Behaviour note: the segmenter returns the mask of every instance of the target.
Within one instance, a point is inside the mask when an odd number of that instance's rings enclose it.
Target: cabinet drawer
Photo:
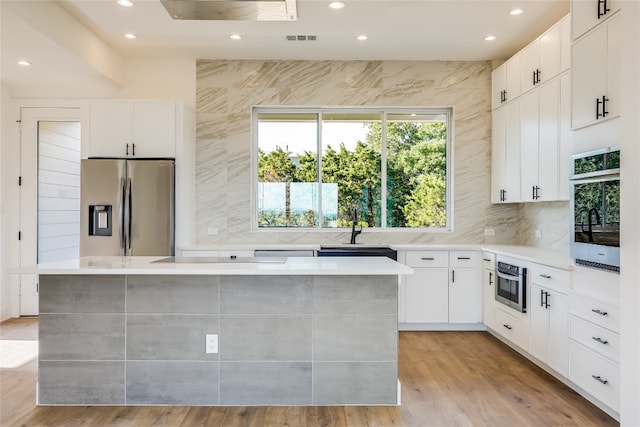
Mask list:
[[[182,250],[178,250],[179,254],[179,256],[186,257],[217,257],[220,251],[216,250],[201,250],[193,249],[195,250],[185,249],[180,249]]]
[[[569,271],[554,268],[538,264],[531,264],[528,274],[530,283],[539,285],[546,288],[558,291],[562,293],[568,293],[571,278]]]
[[[495,314],[495,331],[497,332],[516,345],[528,351],[529,341],[529,328],[527,323],[496,307]]]
[[[574,316],[570,316],[570,338],[595,351],[611,359],[616,362],[619,362],[620,350],[620,338],[618,334],[609,330],[593,324],[580,318]]]
[[[484,252],[482,255],[482,261],[484,268],[495,269],[496,265],[496,255],[493,253],[488,252]]]
[[[446,251],[410,251],[406,253],[406,264],[411,267],[448,267],[448,260],[449,253]]]
[[[482,253],[475,251],[451,251],[449,254],[449,266],[452,268],[462,268],[469,267],[467,268],[481,267],[482,263]]]
[[[575,342],[570,340],[569,347],[569,358],[570,362],[569,371],[569,379],[599,400],[610,407],[615,411],[619,411],[619,398],[620,386],[619,382],[620,372],[618,364]]]
[[[254,251],[252,250],[220,250],[218,254],[218,256],[223,257],[229,257],[233,256],[240,257],[254,257]]]
[[[571,313],[577,316],[603,327],[619,333],[620,323],[620,317],[619,308],[611,304],[600,301],[582,294],[573,293],[571,296]]]

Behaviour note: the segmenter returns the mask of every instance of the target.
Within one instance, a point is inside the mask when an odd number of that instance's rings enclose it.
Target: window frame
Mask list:
[[[251,225],[251,231],[257,232],[341,232],[350,229],[346,227],[324,228],[320,220],[317,227],[258,227],[258,156],[259,151],[258,131],[259,117],[260,113],[305,114],[317,114],[316,149],[321,154],[322,144],[322,133],[323,113],[338,113],[342,114],[355,113],[379,113],[381,117],[382,132],[381,165],[381,223],[380,227],[366,228],[367,232],[413,232],[450,233],[454,231],[454,201],[453,197],[454,183],[454,107],[448,107],[312,107],[278,106],[253,106],[251,113]],[[387,140],[386,136],[387,114],[414,114],[418,115],[444,115],[446,119],[447,134],[446,141],[446,187],[445,192],[446,214],[446,222],[444,227],[388,227],[386,223],[387,209]],[[318,161],[317,180],[321,179],[322,173],[322,162]],[[318,191],[318,205],[322,205],[322,191]]]

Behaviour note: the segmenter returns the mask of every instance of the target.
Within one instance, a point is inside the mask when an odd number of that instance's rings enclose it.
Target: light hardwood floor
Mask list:
[[[231,427],[252,426],[258,427],[277,426],[305,427],[434,426],[610,426],[618,423],[567,387],[485,332],[401,332],[399,340],[399,374],[402,385],[402,406],[398,407],[87,407],[35,407],[35,391],[37,376],[36,342],[37,338],[37,319],[14,319],[0,324],[0,344],[2,368],[0,372],[0,422],[2,426],[227,426]]]

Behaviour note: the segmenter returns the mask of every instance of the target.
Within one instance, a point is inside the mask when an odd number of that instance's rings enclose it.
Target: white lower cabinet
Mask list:
[[[483,301],[483,322],[488,328],[495,329],[495,282],[496,278],[495,271],[495,254],[486,252],[483,255]]]
[[[448,323],[448,268],[415,268],[413,275],[407,276],[405,284],[405,321],[411,323]]]
[[[448,291],[449,295],[448,304],[448,319],[449,323],[482,323],[482,283],[481,270],[478,268],[452,268],[450,271],[450,279]]]
[[[495,314],[495,331],[511,342],[524,350],[528,350],[529,344],[529,325],[526,318],[521,318],[505,311],[511,309],[507,308],[503,309],[496,305]]]
[[[405,263],[414,269],[414,274],[405,276],[404,281],[404,291],[402,297],[405,303],[399,302],[404,308],[403,321],[407,323],[439,323],[478,324],[482,323],[482,288],[481,261],[480,253],[476,251],[408,251],[405,255]]]
[[[569,331],[569,379],[591,395],[615,411],[619,411],[620,401],[620,337],[619,333],[620,321],[620,313],[619,306],[602,300],[594,295],[573,291],[570,296],[571,300]]]
[[[617,363],[586,347],[571,339],[569,346],[570,372],[570,379],[587,392],[614,410],[619,412],[620,392],[620,369]]]
[[[567,375],[568,312],[568,297],[558,292],[532,284],[531,288],[530,309],[530,346],[529,351],[532,355],[548,365],[562,375]]]

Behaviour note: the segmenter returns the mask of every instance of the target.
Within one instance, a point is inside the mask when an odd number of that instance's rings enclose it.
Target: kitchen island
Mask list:
[[[281,261],[227,260],[216,259],[209,262],[155,262],[159,257],[87,257],[78,260],[39,265],[36,272],[40,275],[40,332],[38,404],[44,405],[398,405],[400,394],[397,371],[397,288],[399,275],[412,273],[411,269],[386,258],[286,258]]]

